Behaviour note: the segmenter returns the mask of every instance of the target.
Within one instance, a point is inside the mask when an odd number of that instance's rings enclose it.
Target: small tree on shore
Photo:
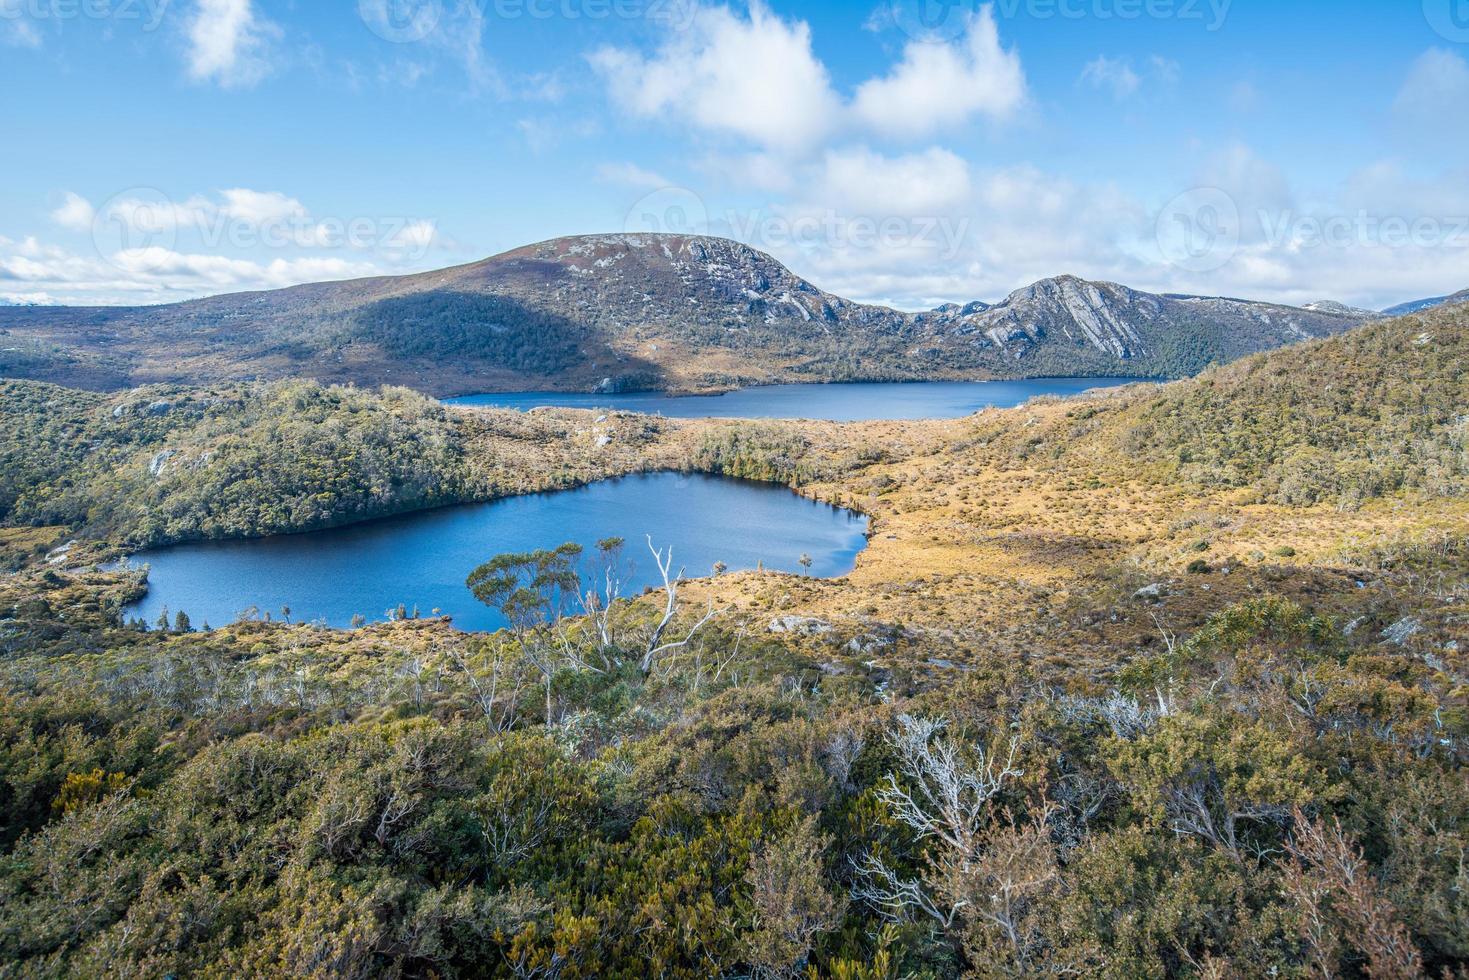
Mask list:
[[[582,553],[581,545],[566,543],[553,550],[502,554],[479,566],[467,577],[466,584],[478,600],[500,612],[515,636],[523,653],[544,676],[546,724],[552,721],[552,680],[556,668],[553,649],[549,643],[543,643],[541,634],[564,616],[572,599],[580,593],[580,578],[575,568]]]

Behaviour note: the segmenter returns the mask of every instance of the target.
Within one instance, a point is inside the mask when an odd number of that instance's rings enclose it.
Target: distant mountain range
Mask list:
[[[1469,303],[1469,288],[1453,295],[1414,301],[1398,305],[1383,311],[1385,315],[1392,316],[1409,315],[1437,307]]]
[[[915,314],[853,302],[818,289],[763,252],[730,240],[700,236],[610,235],[564,238],[524,247],[476,263],[412,276],[323,283],[142,308],[17,307],[0,310],[0,376],[35,378],[95,389],[151,382],[311,376],[330,381],[403,384],[437,395],[501,389],[707,389],[791,381],[904,380],[1126,375],[1164,378],[1190,375],[1209,365],[1298,341],[1340,333],[1380,315],[1327,302],[1300,308],[1237,299],[1154,294],[1068,276],[1036,282],[996,304],[974,303]]]

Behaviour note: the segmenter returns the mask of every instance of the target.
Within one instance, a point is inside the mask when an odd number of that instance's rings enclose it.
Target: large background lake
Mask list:
[[[153,622],[163,609],[187,612],[195,626],[228,624],[251,605],[277,616],[282,606],[290,606],[292,619],[346,627],[356,613],[377,622],[400,603],[425,615],[437,607],[463,629],[493,629],[503,625],[500,616],[476,601],[463,583],[470,570],[497,554],[551,548],[572,540],[591,550],[596,541],[617,535],[626,539],[625,555],[635,566],[624,594],[635,594],[659,579],[645,536],[651,534],[656,545],[674,548],[674,567],[685,566],[690,577],[706,576],[717,560],[735,571],[758,567],[797,572],[803,553],[813,558],[812,575],[830,577],[847,574],[866,543],[867,520],[856,513],[801,498],[783,487],[704,476],[653,474],[605,481],[583,488],[431,511],[325,531],[253,540],[190,544],[139,554],[132,561],[151,565],[149,594],[125,612]]]
[[[599,394],[553,392],[493,393],[447,399],[450,404],[509,408],[524,410],[540,407],[560,407],[622,410],[685,418],[802,418],[840,421],[959,418],[988,407],[1010,408],[1042,395],[1071,396],[1093,389],[1136,383],[1136,378],[1056,378],[1013,381],[780,385],[746,388],[720,395],[672,397],[659,393]]]

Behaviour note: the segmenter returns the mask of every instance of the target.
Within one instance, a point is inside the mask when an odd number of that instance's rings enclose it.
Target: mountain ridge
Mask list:
[[[214,380],[307,376],[325,381],[402,384],[437,395],[529,388],[707,390],[775,382],[865,380],[947,380],[1079,375],[1185,376],[1206,366],[1297,341],[1336,334],[1367,321],[1359,311],[1306,309],[1227,298],[1165,296],[1066,275],[1020,287],[999,303],[973,302],[915,314],[849,300],[815,286],[766,253],[737,241],[705,236],[614,234],[550,239],[467,264],[412,275],[296,285],[279,290],[227,294],[163,306],[119,308],[56,307],[8,308],[0,314],[0,328],[20,342],[0,357],[0,374],[105,389],[155,381]]]
[[[1416,313],[1440,307],[1469,303],[1469,288],[1450,295],[1407,302],[1385,309],[1382,313],[1387,316],[1398,316]]]

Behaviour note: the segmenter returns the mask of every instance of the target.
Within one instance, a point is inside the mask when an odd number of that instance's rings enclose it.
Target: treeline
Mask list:
[[[834,479],[840,475],[887,460],[890,454],[877,444],[860,441],[843,447],[839,452],[828,452],[829,447],[817,448],[803,432],[800,422],[751,422],[723,426],[705,434],[694,453],[690,467],[700,472],[798,487],[811,482]]]

